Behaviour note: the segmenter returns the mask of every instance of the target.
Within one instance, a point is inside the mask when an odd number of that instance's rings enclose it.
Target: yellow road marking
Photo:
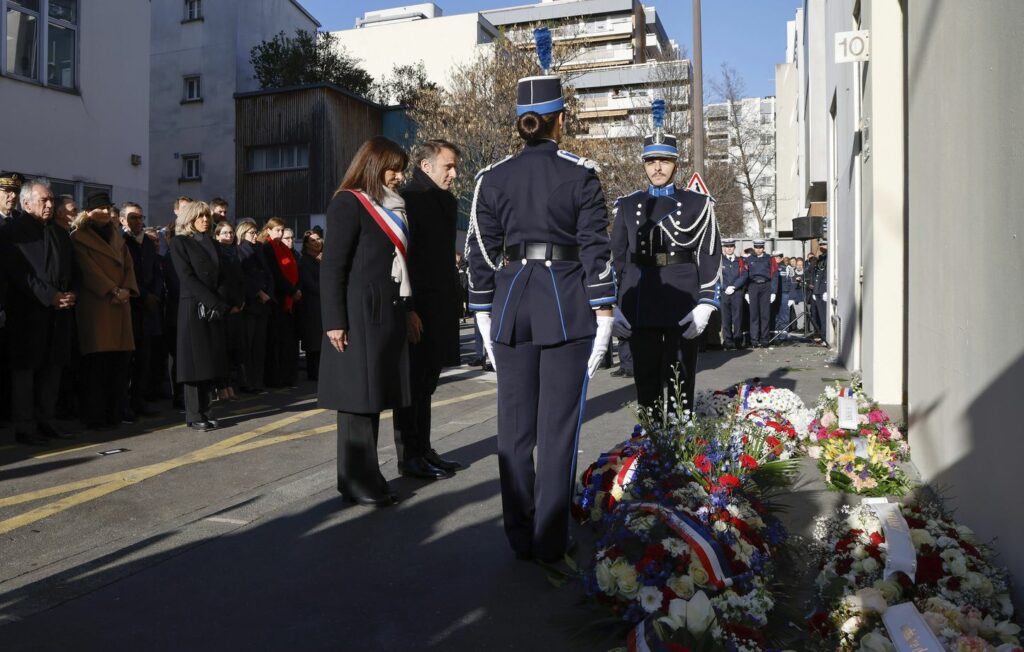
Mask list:
[[[68,447],[45,453],[32,456],[31,459],[43,459],[62,454],[95,447],[97,447],[101,444],[95,443],[93,444],[82,444]]]
[[[81,489],[85,490],[0,522],[0,534],[6,533],[45,518],[185,465],[214,459],[328,432],[337,429],[333,424],[281,435],[258,441],[250,441],[260,435],[321,413],[327,410],[316,409],[279,420],[167,461],[83,480],[6,498],[0,500],[0,506],[17,504]],[[439,407],[495,394],[496,388],[431,403],[432,407]],[[392,418],[393,412],[382,413],[381,419]]]

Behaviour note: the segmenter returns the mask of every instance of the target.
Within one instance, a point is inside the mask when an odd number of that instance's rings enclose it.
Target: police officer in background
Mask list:
[[[751,343],[754,348],[766,348],[770,337],[770,306],[774,302],[779,291],[779,280],[778,267],[774,257],[767,255],[764,250],[765,244],[764,239],[754,239],[753,244],[753,253],[745,258],[749,280],[747,298],[750,308],[750,321]]]
[[[575,483],[575,463],[587,383],[606,353],[612,329],[616,282],[611,266],[604,198],[594,163],[557,148],[564,122],[564,100],[559,77],[546,75],[518,80],[516,128],[526,145],[521,152],[479,172],[466,242],[470,273],[469,308],[473,311],[498,376],[498,446],[504,529],[517,558],[551,562],[561,559],[570,547],[568,528],[570,494]],[[544,28],[535,30],[542,69],[550,68],[550,32]],[[536,444],[537,462],[532,459]]]
[[[641,158],[650,184],[646,189],[618,199],[612,237],[613,259],[621,280],[618,320],[631,330],[630,347],[633,357],[634,380],[640,406],[652,410],[660,409],[674,375],[673,370],[678,368],[686,410],[691,408],[694,391],[699,336],[705,329],[712,313],[718,308],[718,285],[721,262],[721,242],[710,196],[677,188],[672,181],[677,170],[678,152],[676,137],[662,132],[663,100],[655,100],[652,110],[656,133],[646,136]]]
[[[828,286],[827,263],[828,245],[827,240],[823,239],[819,241],[819,254],[813,268],[813,281],[811,291],[817,317],[817,327],[823,346],[827,346],[828,322],[827,312],[828,302]]]
[[[723,350],[731,350],[737,348],[738,343],[742,344],[743,320],[743,289],[747,283],[748,277],[746,265],[743,258],[735,255],[735,238],[722,238],[721,280],[720,287],[723,288],[719,298],[723,329]]]

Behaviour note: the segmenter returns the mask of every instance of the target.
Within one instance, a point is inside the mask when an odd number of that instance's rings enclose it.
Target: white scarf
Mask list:
[[[400,297],[412,297],[411,285],[405,256],[396,248],[391,274],[394,280],[400,284]],[[384,186],[384,193],[381,205],[396,214],[405,224],[408,230],[408,220],[404,200],[399,194]]]

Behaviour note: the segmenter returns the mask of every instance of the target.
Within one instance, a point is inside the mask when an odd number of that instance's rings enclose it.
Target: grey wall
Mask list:
[[[1024,598],[1024,524],[1020,507],[1024,489],[1024,413],[1020,407],[1024,374],[1024,179],[1024,87],[1020,83],[1020,35],[1024,25],[1024,3],[1014,0],[963,3],[934,0],[906,2],[908,26],[909,284],[909,406],[914,460],[926,478],[951,487],[947,497],[961,519],[984,539],[998,537],[996,547],[1016,578],[1018,606]]]

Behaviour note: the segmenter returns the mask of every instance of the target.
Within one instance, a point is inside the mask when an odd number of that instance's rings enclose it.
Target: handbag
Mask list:
[[[212,322],[221,320],[223,316],[222,312],[213,308],[209,308],[200,301],[197,306],[197,312],[198,318],[202,321]]]

